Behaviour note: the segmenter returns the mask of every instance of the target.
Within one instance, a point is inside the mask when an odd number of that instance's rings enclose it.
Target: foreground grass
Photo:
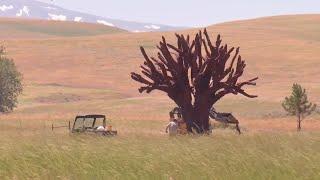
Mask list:
[[[0,179],[121,179],[249,179],[320,179],[320,133],[284,133],[273,134],[269,133],[247,134],[238,137],[232,132],[216,132],[213,136],[201,137],[185,137],[171,138],[162,136],[154,137],[149,137],[145,135],[121,136],[114,138],[107,138],[78,135],[54,134],[46,132],[26,137],[21,134],[9,135],[1,134],[0,161]]]

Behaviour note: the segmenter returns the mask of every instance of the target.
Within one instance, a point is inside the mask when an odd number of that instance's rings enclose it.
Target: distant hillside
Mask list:
[[[257,39],[266,38],[262,35],[267,35],[272,37],[277,36],[280,38],[289,37],[296,39],[316,41],[320,41],[320,14],[316,14],[312,15],[288,15],[267,17],[247,20],[236,21],[223,23],[208,27],[215,32],[218,32],[225,36],[230,36],[247,38],[251,39],[249,35]],[[235,33],[241,33],[239,34],[233,34]]]
[[[320,89],[320,76],[319,72],[320,60],[320,14],[313,15],[291,15],[267,17],[255,19],[230,22],[219,24],[208,27],[209,32],[214,36],[218,34],[222,34],[223,43],[227,43],[230,45],[242,47],[240,51],[243,58],[247,60],[247,76],[259,75],[258,85],[260,98],[268,98],[279,101],[287,94],[288,94],[292,84],[296,82],[302,84],[308,88],[311,96],[315,98],[319,103]],[[193,30],[188,32],[193,34]]]
[[[137,96],[138,84],[132,81],[129,76],[130,72],[138,70],[143,58],[139,50],[140,45],[144,46],[149,55],[156,55],[156,46],[163,34],[169,43],[177,43],[173,32],[153,32],[151,33],[116,33],[103,36],[85,36],[78,38],[30,39],[24,41],[10,40],[5,41],[9,56],[14,58],[19,68],[24,74],[25,82],[45,84],[52,83],[78,87],[89,87],[110,88],[128,96]],[[320,15],[297,15],[293,16],[284,16],[261,18],[257,19],[224,23],[207,27],[213,41],[217,34],[221,34],[223,42],[231,46],[240,46],[240,53],[247,63],[246,77],[259,76],[258,86],[249,91],[254,94],[258,94],[260,99],[279,102],[289,93],[291,85],[295,82],[300,83],[309,90],[310,97],[316,98],[320,96],[320,76],[319,72],[320,60]],[[194,34],[198,29],[192,29],[180,32],[186,34]],[[320,99],[315,99],[316,104]],[[7,36],[2,32],[1,36]]]
[[[55,5],[41,2],[34,0],[0,0],[0,17],[6,17],[26,19],[40,19],[44,20],[65,21],[82,22],[100,24],[111,27],[116,27],[127,30],[133,32],[141,32],[160,31],[164,31],[181,29],[181,27],[176,27],[159,24],[134,22],[114,19],[102,17],[70,10],[65,9]],[[76,1],[73,3],[77,3]]]
[[[84,36],[89,36],[96,35],[117,33],[126,31],[113,27],[96,24],[68,22],[37,20],[14,19],[8,18],[0,18],[0,38],[5,39],[16,38],[14,39],[21,38],[31,38],[52,37],[63,36],[67,37]]]

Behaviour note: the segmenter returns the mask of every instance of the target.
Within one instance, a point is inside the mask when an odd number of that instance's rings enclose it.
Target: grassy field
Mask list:
[[[2,145],[0,149],[0,179],[7,179],[315,179],[320,179],[320,134],[304,132],[300,134],[294,133],[265,133],[236,135],[230,131],[218,131],[213,136],[201,137],[183,137],[171,138],[164,136],[150,136],[136,134],[129,137],[121,136],[114,138],[109,138],[67,135],[57,133],[41,132],[27,136],[23,132],[2,136],[0,141]]]
[[[58,22],[45,22],[13,20],[0,24],[0,31],[7,32],[10,23],[10,28],[15,28],[9,36],[1,35],[8,52],[8,56],[14,58],[19,70],[24,74],[24,93],[20,96],[18,108],[11,114],[0,114],[0,179],[320,179],[320,169],[320,114],[316,113],[303,121],[303,133],[296,133],[295,117],[288,117],[282,109],[280,104],[284,97],[289,94],[292,83],[297,82],[306,87],[312,101],[320,105],[320,75],[318,71],[320,51],[319,31],[320,15],[298,15],[273,17],[219,24],[207,28],[211,35],[221,34],[225,43],[241,47],[241,54],[247,61],[247,72],[244,78],[259,75],[258,87],[248,89],[251,93],[260,95],[255,99],[249,99],[239,96],[228,96],[215,106],[220,112],[232,112],[240,121],[240,125],[244,133],[240,137],[233,129],[216,128],[213,135],[200,137],[196,136],[172,138],[167,137],[163,129],[168,121],[168,112],[175,106],[164,94],[156,92],[150,95],[140,95],[137,90],[138,84],[132,81],[129,76],[130,72],[137,71],[143,60],[138,48],[142,44],[151,55],[156,52],[155,45],[164,34],[170,42],[174,41],[174,32],[152,33],[130,33],[95,25],[77,24],[78,28],[73,28],[74,23],[70,24],[66,23],[63,30],[55,31]],[[70,135],[67,129],[58,129],[52,132],[51,125],[64,125],[78,115],[92,113],[105,114],[119,132],[119,136],[115,138],[90,137]],[[191,34],[196,33],[197,28],[181,32]]]

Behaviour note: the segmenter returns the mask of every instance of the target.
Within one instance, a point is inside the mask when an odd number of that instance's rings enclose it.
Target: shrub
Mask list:
[[[21,82],[22,80],[22,75],[17,69],[13,60],[5,56],[5,48],[2,46],[0,46],[0,112],[9,112],[13,110],[16,106],[18,101],[17,99],[19,94],[21,94],[23,89]]]

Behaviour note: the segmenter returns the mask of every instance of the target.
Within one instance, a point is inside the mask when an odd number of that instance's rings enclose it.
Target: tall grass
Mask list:
[[[57,134],[46,132],[25,137],[22,133],[12,134],[1,134],[0,161],[0,179],[320,179],[320,133],[314,133],[272,133],[246,134],[239,136],[227,131],[217,131],[214,135],[201,137],[183,137],[171,138],[164,136],[157,136],[151,137],[144,135],[121,136],[113,138],[108,138],[92,136]]]

